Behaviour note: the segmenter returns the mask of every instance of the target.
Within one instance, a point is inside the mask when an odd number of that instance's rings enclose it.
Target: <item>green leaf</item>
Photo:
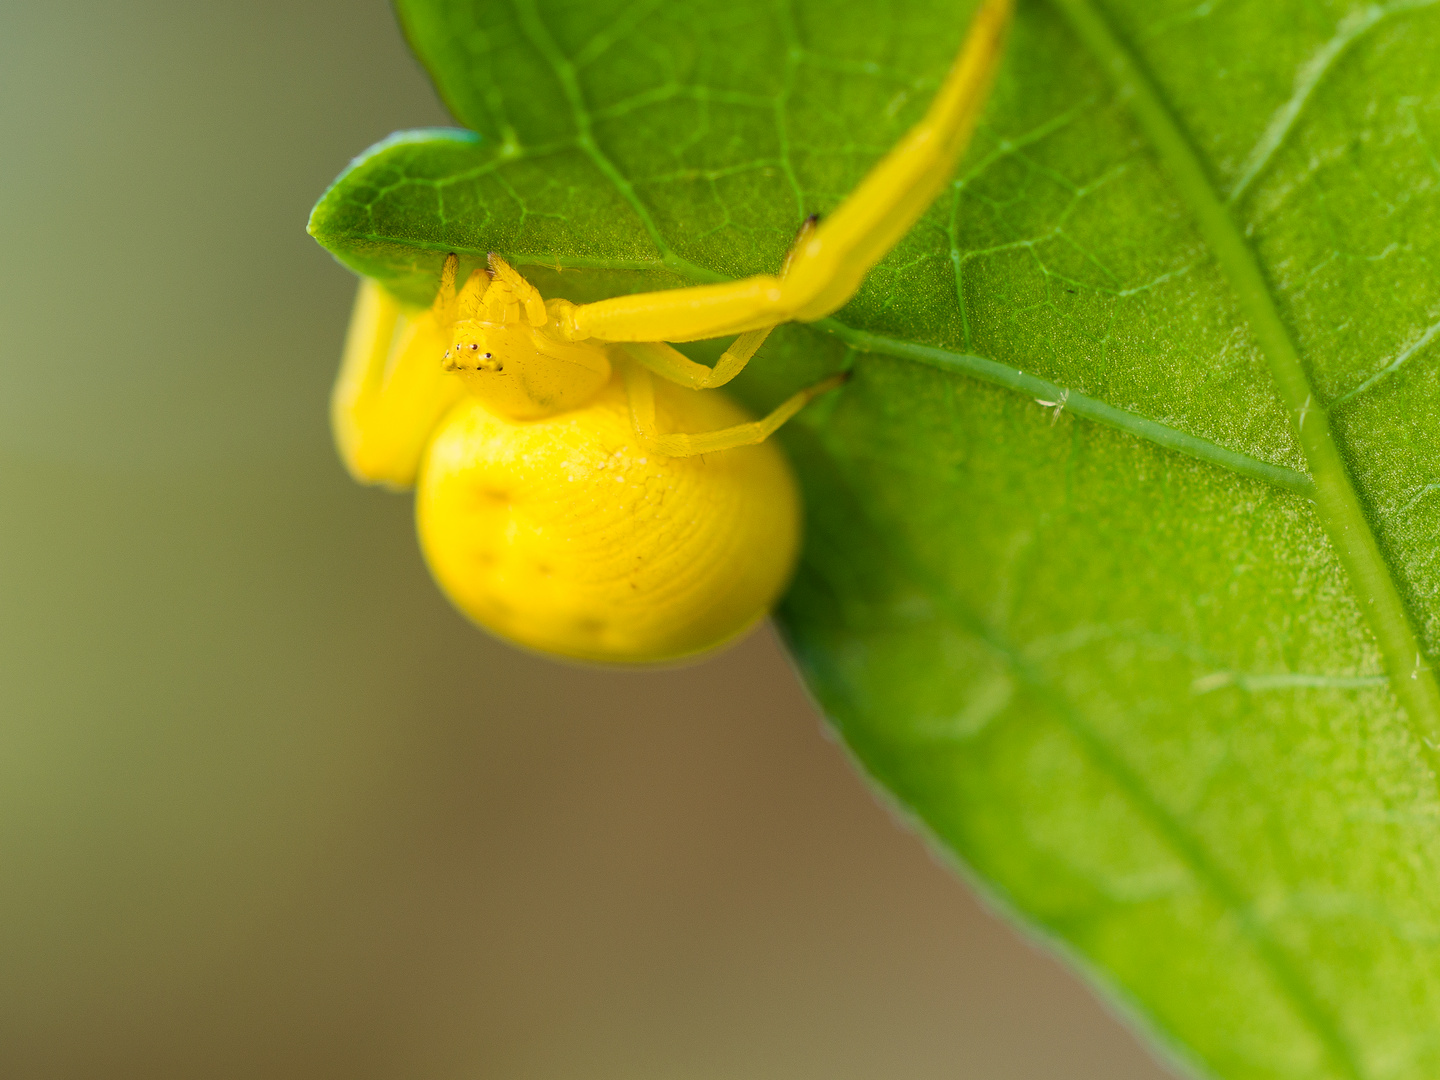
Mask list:
[[[780,332],[737,387],[757,407],[846,362],[856,377],[784,432],[808,493],[809,545],[781,618],[807,680],[860,764],[1004,905],[1061,947],[1186,1061],[1225,1078],[1440,1076],[1440,801],[1426,743],[1440,733],[1440,701],[1427,666],[1440,634],[1440,124],[1440,1],[1200,3],[1189,0],[1056,0],[1022,4],[996,95],[953,187],[833,320]],[[921,112],[959,43],[971,5],[937,2],[654,0],[402,0],[401,23],[457,118],[480,137],[405,136],[356,161],[315,208],[311,232],[344,262],[418,303],[430,298],[444,253],[504,252],[549,294],[579,299],[774,270],[803,216],[830,210]]]

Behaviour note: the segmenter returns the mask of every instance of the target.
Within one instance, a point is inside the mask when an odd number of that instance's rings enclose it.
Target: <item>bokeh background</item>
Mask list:
[[[1036,1078],[1158,1080],[1169,1075],[1076,977],[996,918],[873,795],[830,740],[769,631],[686,670],[624,674],[559,666],[494,643],[458,619],[428,582],[412,536],[409,499],[355,488],[329,448],[324,409],[354,283],[302,231],[308,208],[349,157],[394,129],[448,122],[380,0],[270,0],[236,6],[157,0],[0,0],[0,904],[0,1076],[22,1078],[705,1078]]]

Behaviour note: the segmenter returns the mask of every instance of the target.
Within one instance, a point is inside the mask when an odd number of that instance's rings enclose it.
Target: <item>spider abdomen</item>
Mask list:
[[[440,424],[420,470],[416,513],[422,545],[433,573],[451,600],[472,620],[503,637],[537,649],[589,660],[628,662],[669,660],[705,650],[742,632],[767,612],[787,582],[799,544],[799,499],[784,455],[770,442],[687,459],[647,453],[636,440],[622,383],[616,378],[584,407],[530,422],[501,417],[473,398],[462,399]],[[666,386],[660,388],[656,409],[667,430],[712,430],[750,419],[722,394]]]

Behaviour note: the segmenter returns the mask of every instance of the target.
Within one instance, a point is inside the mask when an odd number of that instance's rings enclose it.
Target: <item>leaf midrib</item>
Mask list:
[[[1339,557],[1382,654],[1392,689],[1405,711],[1412,732],[1433,772],[1440,773],[1440,688],[1427,665],[1414,628],[1415,621],[1402,596],[1360,500],[1330,426],[1327,408],[1318,401],[1290,332],[1280,317],[1274,296],[1254,254],[1160,91],[1090,0],[1053,0],[1076,34],[1112,80],[1193,217],[1198,230],[1230,283],[1238,304],[1268,362],[1284,408],[1302,448],[1315,485],[1315,511]]]

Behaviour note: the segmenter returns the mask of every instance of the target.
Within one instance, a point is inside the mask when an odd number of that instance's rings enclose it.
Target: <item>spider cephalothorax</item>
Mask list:
[[[443,369],[460,374],[471,393],[494,410],[514,419],[536,419],[577,408],[595,396],[609,382],[612,369],[608,348],[597,343],[566,343],[547,333],[547,307],[537,291],[498,256],[490,256],[491,271],[476,270],[457,294],[453,285],[458,259],[447,259],[434,310],[438,319],[455,318],[441,362]]]

